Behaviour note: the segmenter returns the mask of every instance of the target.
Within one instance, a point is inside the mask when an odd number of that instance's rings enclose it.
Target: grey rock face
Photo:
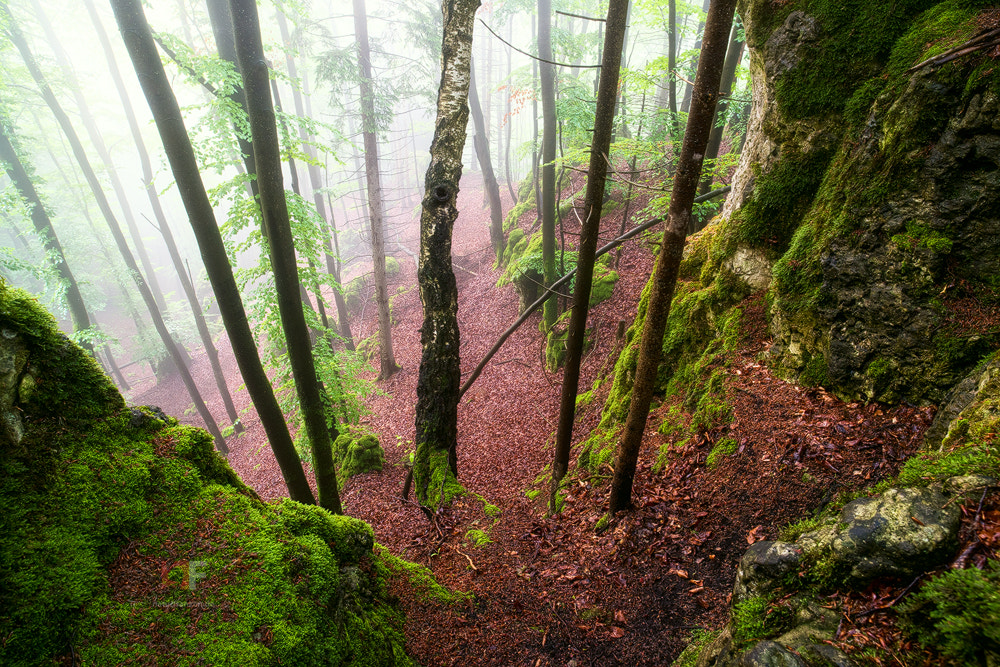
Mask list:
[[[855,663],[848,658],[842,651],[828,644],[811,644],[801,649],[800,654],[804,656],[808,660],[810,664],[816,667],[855,667]]]
[[[782,578],[797,568],[803,554],[802,548],[794,544],[775,541],[762,541],[751,545],[740,561],[733,592],[732,603],[736,605],[752,597],[759,596],[773,589]]]
[[[16,407],[19,398],[20,388],[27,363],[28,353],[19,334],[14,331],[5,329],[0,332],[0,432],[6,444],[15,446],[20,444],[25,432],[19,411]]]
[[[807,667],[805,662],[798,656],[774,641],[765,640],[757,643],[742,655],[737,663],[738,667]]]
[[[861,585],[877,577],[894,576],[911,576],[946,560],[954,552],[961,515],[959,508],[938,491],[933,489],[906,488],[889,490],[879,497],[857,499],[845,506],[840,516],[842,528],[827,526],[802,536],[799,542],[807,555],[833,559],[834,565],[846,572],[850,584]]]

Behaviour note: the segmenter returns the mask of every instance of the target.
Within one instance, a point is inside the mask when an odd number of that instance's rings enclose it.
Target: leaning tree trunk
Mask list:
[[[616,97],[628,11],[629,0],[611,0],[608,12],[593,136],[584,205],[584,217],[578,254],[576,285],[568,330],[560,409],[553,461],[550,494],[550,513],[558,512],[557,497],[560,484],[568,468],[582,355],[604,195],[614,117],[614,102]]]
[[[157,189],[154,183],[151,163],[139,125],[108,38],[92,0],[84,0],[85,5],[103,48],[111,76],[116,88],[139,156],[144,184],[157,224],[186,297],[214,377],[217,389],[235,433],[239,434],[245,430],[235,406],[219,361],[219,356],[207,324],[202,307],[179,252],[160,202]],[[46,33],[51,32],[46,20]],[[50,34],[50,39],[55,40],[55,34]],[[37,11],[43,16],[40,6]]]
[[[240,371],[260,419],[292,499],[308,504],[316,504],[271,384],[262,366],[228,256],[197,166],[197,161],[176,100],[159,57],[139,0],[114,0],[114,9],[121,32],[152,112],[182,199],[199,246]]]
[[[75,331],[83,331],[91,327],[91,322],[75,278],[67,262],[60,242],[52,225],[50,217],[8,135],[10,127],[6,118],[0,118],[0,162],[4,163],[6,172],[20,195],[30,205],[32,222],[44,250],[66,290],[65,296]],[[80,343],[90,354],[94,352],[89,342],[85,341]]]
[[[490,237],[495,256],[499,260],[503,252],[505,243],[503,228],[503,216],[498,183],[493,168],[485,125],[484,113],[480,105],[475,76],[474,63],[470,63],[469,109],[473,119],[475,129],[474,144],[477,156],[482,169],[484,185],[489,202],[490,210]]]
[[[539,57],[544,60],[539,63],[543,117],[541,203],[543,271],[543,288],[548,290],[556,278],[555,249],[555,228],[556,208],[555,199],[557,123],[555,104],[555,67],[550,63],[553,59],[551,44],[551,0],[538,0],[538,43]],[[558,303],[556,299],[550,299],[544,303],[543,318],[545,331],[550,330],[555,323],[557,317]]]
[[[386,380],[399,369],[393,353],[390,315],[385,270],[384,221],[379,167],[374,100],[365,4],[364,0],[353,0],[359,65],[363,139],[365,155],[365,167],[371,227],[373,266],[379,325],[380,368],[379,379]]]
[[[742,56],[744,44],[740,37],[741,30],[735,25],[732,30],[720,84],[720,91],[722,98],[717,107],[711,133],[706,147],[705,160],[715,160],[718,156],[724,130],[725,122],[720,123],[729,106],[729,102],[726,98],[730,96],[735,78],[737,69]],[[705,169],[698,194],[704,194],[710,191],[713,182],[714,170]],[[692,232],[699,230],[694,228]]]
[[[708,12],[703,43],[687,126],[674,181],[668,215],[664,225],[664,236],[653,277],[653,285],[642,331],[638,361],[628,416],[616,455],[609,510],[611,514],[631,507],[631,494],[640,446],[648,417],[658,367],[662,352],[663,339],[705,151],[717,102],[727,43],[737,0],[714,0]]]
[[[7,31],[12,41],[18,49],[32,77],[38,85],[43,98],[55,117],[70,144],[75,157],[94,195],[98,205],[107,223],[121,255],[150,314],[153,324],[207,428],[215,439],[217,448],[228,455],[228,448],[216,422],[204,402],[187,366],[184,356],[167,328],[152,292],[140,271],[119,224],[103,191],[83,146],[72,124],[45,79],[7,7],[6,3],[0,3],[0,11],[8,20]]]
[[[312,448],[320,505],[335,513],[342,513],[332,453],[331,434],[329,426],[311,351],[312,347],[299,293],[299,278],[283,185],[277,130],[269,89],[269,69],[263,53],[256,4],[254,0],[230,0],[230,8],[236,40],[237,56],[247,101],[262,215],[267,236],[281,319],[294,380],[305,427]]]
[[[469,111],[466,101],[469,91],[473,22],[480,0],[455,0],[443,3],[442,71],[437,106],[437,117],[431,151],[431,161],[426,174],[421,220],[421,245],[418,272],[418,282],[425,316],[421,331],[422,353],[418,379],[415,427],[416,452],[413,470],[418,501],[423,505],[435,507],[446,501],[461,488],[457,484],[457,412],[460,383],[459,332],[457,316],[457,286],[451,262],[452,229],[458,214],[456,206]]]
[[[694,59],[691,64],[693,68],[697,68],[700,55],[702,48],[703,36],[705,27],[705,23],[702,19],[698,24],[696,31],[696,40],[694,46],[695,54]],[[683,113],[689,113],[693,87],[693,81],[685,85],[685,91],[682,99],[680,111]],[[707,13],[710,8],[711,0],[704,0],[702,8],[702,13]]]

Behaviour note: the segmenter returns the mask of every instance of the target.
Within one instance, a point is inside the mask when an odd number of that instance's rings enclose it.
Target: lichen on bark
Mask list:
[[[421,333],[422,354],[417,386],[416,425],[416,451],[413,470],[417,497],[422,505],[436,507],[462,491],[457,481],[457,413],[460,383],[459,332],[457,317],[457,286],[451,262],[452,229],[458,214],[456,203],[462,169],[461,158],[466,136],[473,22],[480,0],[451,0],[443,3],[442,69],[434,137],[431,147],[431,161],[427,171],[421,218],[421,245],[418,269],[418,279],[424,317]]]

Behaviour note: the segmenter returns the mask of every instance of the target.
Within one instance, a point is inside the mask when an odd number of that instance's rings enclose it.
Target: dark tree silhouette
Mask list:
[[[261,362],[216,220],[197,166],[197,161],[176,100],[159,57],[139,0],[112,0],[118,24],[151,110],[199,246],[240,371],[280,468],[291,498],[307,504],[316,504],[304,472],[283,415]]]
[[[474,60],[470,66],[469,106],[475,129],[474,145],[483,176],[484,186],[490,206],[490,237],[495,256],[499,258],[503,253],[505,241],[503,231],[503,216],[498,183],[495,174],[489,148],[489,144],[485,124],[484,112],[481,107],[476,86],[475,68]]]
[[[236,41],[237,59],[242,76],[246,96],[263,221],[267,236],[281,319],[294,380],[305,427],[312,448],[320,505],[335,513],[342,513],[332,453],[331,432],[336,433],[336,426],[330,429],[311,351],[312,347],[299,292],[299,278],[282,179],[280,152],[274,111],[269,92],[269,69],[263,53],[256,4],[253,0],[230,0],[230,9]]]
[[[553,59],[551,43],[551,0],[538,0],[538,39],[539,63],[542,105],[543,127],[541,159],[542,163],[541,205],[543,268],[543,276],[544,288],[549,289],[556,278],[555,251],[555,229],[556,207],[555,197],[556,175],[555,165],[557,141],[557,120],[555,104],[555,68],[551,63]],[[558,303],[556,299],[548,299],[543,308],[543,319],[546,332],[554,325],[557,317]]]
[[[662,352],[663,338],[704,157],[718,96],[728,39],[737,0],[714,0],[709,9],[688,121],[674,181],[668,215],[664,225],[663,241],[652,279],[653,283],[640,341],[639,355],[628,415],[616,456],[609,508],[611,514],[631,507],[631,494],[639,450],[648,417],[657,371]]]

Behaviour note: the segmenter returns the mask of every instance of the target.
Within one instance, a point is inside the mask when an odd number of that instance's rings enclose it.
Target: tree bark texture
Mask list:
[[[364,0],[353,0],[354,16],[359,68],[362,117],[362,130],[365,156],[365,168],[371,228],[373,267],[379,325],[380,370],[379,379],[384,381],[400,369],[395,360],[392,346],[391,321],[385,271],[384,222],[375,115],[366,10]]]
[[[457,288],[451,260],[452,231],[458,214],[456,207],[469,112],[467,101],[469,93],[473,23],[480,0],[445,0],[442,7],[443,15],[442,67],[434,136],[431,147],[431,159],[425,178],[425,193],[422,203],[418,281],[424,316],[421,332],[422,353],[418,379],[415,422],[416,444],[414,476],[418,501],[425,506],[437,506],[448,499],[457,488],[457,416],[460,376],[460,341],[457,314]]]
[[[236,41],[237,61],[242,74],[248,109],[263,221],[267,236],[281,319],[294,381],[305,428],[312,449],[320,506],[334,513],[342,513],[332,453],[331,435],[312,355],[310,339],[298,290],[300,283],[283,184],[276,122],[269,89],[269,68],[263,53],[256,4],[254,0],[230,0],[230,9]]]
[[[652,290],[642,332],[636,373],[628,415],[616,456],[609,511],[613,513],[631,507],[631,493],[638,455],[648,416],[658,367],[662,353],[663,338],[704,157],[717,102],[727,44],[737,0],[714,0],[709,9],[687,125],[673,186],[660,254],[654,270]]]
[[[222,399],[227,415],[237,435],[245,430],[240,420],[227,385],[221,366],[218,353],[207,325],[202,307],[179,252],[160,202],[158,192],[154,183],[151,163],[140,128],[108,38],[92,0],[83,0],[106,56],[109,71],[117,91],[140,159],[143,181],[157,224],[186,297],[207,357],[211,366],[217,389]],[[44,26],[51,42],[57,38],[46,20]],[[40,17],[45,15],[38,6],[36,10]]]
[[[107,223],[121,255],[146,306],[156,330],[207,428],[214,437],[218,450],[228,455],[228,448],[216,422],[204,402],[187,366],[185,356],[168,331],[155,299],[134,258],[119,224],[104,193],[83,146],[69,118],[59,103],[36,62],[6,5],[3,1],[0,5],[0,12],[8,19],[7,32],[20,53],[28,69],[39,88],[43,98],[55,117],[72,149],[73,153]]]
[[[606,21],[606,30],[593,135],[584,204],[584,217],[578,253],[575,288],[566,344],[565,367],[561,392],[561,400],[553,462],[550,495],[550,512],[557,512],[557,495],[560,483],[568,468],[581,363],[602,211],[614,117],[614,113],[628,12],[629,0],[611,0]]]
[[[480,103],[476,83],[474,61],[470,66],[469,106],[475,129],[474,144],[478,159],[482,169],[484,185],[490,208],[490,237],[495,256],[499,259],[504,250],[505,242],[503,231],[503,215],[498,182],[493,168],[485,124],[484,114]]]
[[[199,172],[197,162],[179,107],[164,70],[139,0],[114,0],[113,4],[119,28],[154,118],[182,199],[199,246],[240,371],[259,416],[292,499],[307,504],[316,504],[271,384],[262,365],[214,213]]]
[[[555,68],[551,63],[553,59],[551,43],[551,0],[538,0],[538,43],[539,57],[550,62],[539,62],[543,122],[542,155],[541,215],[542,225],[543,281],[546,289],[556,280],[555,249],[555,227],[556,209],[555,196],[556,174],[555,165],[557,141],[557,121],[555,105]],[[558,301],[554,299],[546,300],[543,310],[544,327],[546,332],[554,325],[558,315]]]

